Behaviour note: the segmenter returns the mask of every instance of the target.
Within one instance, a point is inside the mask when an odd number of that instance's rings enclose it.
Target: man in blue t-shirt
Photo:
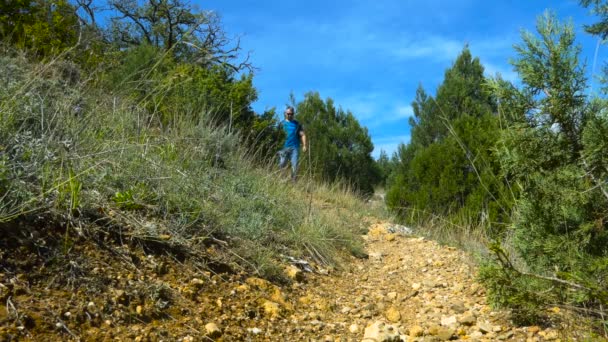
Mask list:
[[[296,181],[296,177],[300,146],[302,146],[302,151],[307,152],[306,136],[303,127],[298,121],[294,119],[294,108],[290,106],[285,109],[285,119],[279,124],[287,136],[283,148],[279,152],[279,164],[280,168],[285,168],[289,160],[291,163],[291,174],[292,180]]]

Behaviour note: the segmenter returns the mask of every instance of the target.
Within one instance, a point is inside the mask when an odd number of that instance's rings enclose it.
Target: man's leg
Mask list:
[[[279,160],[279,167],[280,169],[284,169],[286,167],[288,160],[287,151],[286,149],[282,149],[278,152]]]
[[[296,180],[298,164],[299,160],[299,150],[298,148],[294,148],[291,154],[291,164],[292,170],[291,177],[294,182]]]

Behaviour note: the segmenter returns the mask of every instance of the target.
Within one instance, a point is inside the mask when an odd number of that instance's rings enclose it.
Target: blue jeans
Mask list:
[[[291,178],[295,181],[297,171],[299,155],[299,148],[291,147],[286,147],[278,152],[279,158],[279,167],[282,169],[286,167],[289,160],[291,164]]]

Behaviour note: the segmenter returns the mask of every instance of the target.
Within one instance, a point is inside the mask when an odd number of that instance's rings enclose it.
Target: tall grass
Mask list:
[[[242,146],[237,131],[214,124],[211,110],[194,113],[175,113],[170,125],[160,124],[154,104],[111,94],[95,86],[97,79],[84,79],[76,66],[59,59],[43,64],[31,64],[24,57],[4,51],[0,59],[0,74],[4,75],[0,89],[0,226],[36,215],[64,222],[84,237],[98,230],[117,231],[131,239],[158,240],[169,238],[171,242],[192,251],[203,251],[208,240],[224,242],[235,263],[267,277],[277,276],[276,260],[283,254],[310,257],[319,263],[335,264],[341,249],[358,254],[363,248],[358,234],[362,231],[361,217],[370,213],[360,209],[365,206],[348,191],[318,185],[305,176],[295,185],[277,171],[273,163],[264,166],[250,150]],[[339,213],[323,207],[317,198],[337,202],[353,211]]]

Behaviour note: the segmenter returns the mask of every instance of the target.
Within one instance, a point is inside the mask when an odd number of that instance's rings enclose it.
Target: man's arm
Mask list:
[[[302,129],[300,132],[300,137],[302,145],[302,149],[304,153],[305,152],[307,151],[307,141],[305,132]]]

